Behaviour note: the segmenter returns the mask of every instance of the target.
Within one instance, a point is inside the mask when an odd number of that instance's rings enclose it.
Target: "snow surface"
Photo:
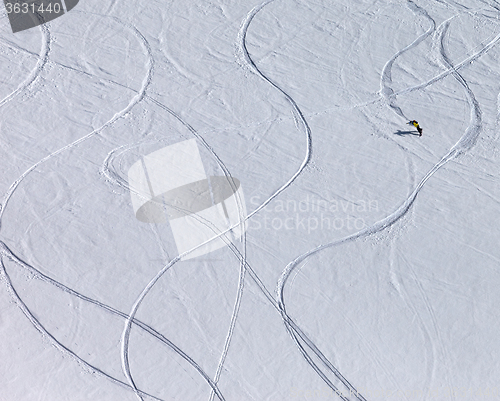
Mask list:
[[[73,11],[43,26],[12,34],[5,11],[1,16],[0,135],[0,401],[92,400],[398,400],[498,400],[500,396],[500,290],[500,172],[499,122],[500,104],[500,4],[495,0],[333,1],[277,0],[265,1],[81,1]],[[248,230],[241,240],[201,257],[180,261],[169,224],[145,224],[135,218],[127,181],[127,170],[142,156],[175,143],[196,138],[208,175],[234,177],[241,181],[248,215]],[[421,138],[405,123],[416,118],[424,130]]]

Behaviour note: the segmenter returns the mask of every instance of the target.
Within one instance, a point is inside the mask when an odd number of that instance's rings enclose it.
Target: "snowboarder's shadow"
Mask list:
[[[399,130],[393,134],[401,136],[406,135],[414,135],[419,136],[419,133],[416,131],[403,131]]]

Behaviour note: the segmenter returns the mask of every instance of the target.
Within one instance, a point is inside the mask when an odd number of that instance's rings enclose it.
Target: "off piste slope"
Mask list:
[[[29,31],[11,35],[6,15],[2,17],[0,109],[1,116],[0,245],[1,262],[0,377],[2,399],[205,400],[365,400],[498,399],[498,281],[500,204],[498,134],[500,7],[494,2],[477,1],[325,2],[271,0],[262,2],[87,3],[60,20]],[[194,137],[209,175],[225,176],[230,184],[240,179],[245,198],[237,201],[240,222],[222,233],[208,221],[204,221],[228,246],[201,257],[181,262],[169,224],[145,224],[134,218],[127,170],[144,155]],[[419,138],[406,122],[416,118],[425,131]],[[233,241],[229,230],[247,224],[243,238]]]

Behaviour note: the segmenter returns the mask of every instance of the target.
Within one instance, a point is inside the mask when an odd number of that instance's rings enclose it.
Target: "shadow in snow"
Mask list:
[[[403,131],[399,130],[393,134],[401,136],[406,135],[414,135],[419,136],[419,135],[418,131]]]

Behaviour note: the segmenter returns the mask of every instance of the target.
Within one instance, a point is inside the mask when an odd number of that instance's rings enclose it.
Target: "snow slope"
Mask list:
[[[0,18],[0,72],[0,400],[327,400],[498,400],[500,393],[499,291],[500,233],[499,137],[500,89],[500,4],[493,0],[309,1],[114,1],[94,2],[81,0],[76,9],[44,26],[12,34],[5,11]],[[195,137],[208,175],[234,177],[242,183],[248,230],[241,240],[201,257],[180,261],[170,224],[143,223],[135,218],[127,178],[128,169],[144,155]],[[406,122],[416,118],[424,131],[419,138]]]

